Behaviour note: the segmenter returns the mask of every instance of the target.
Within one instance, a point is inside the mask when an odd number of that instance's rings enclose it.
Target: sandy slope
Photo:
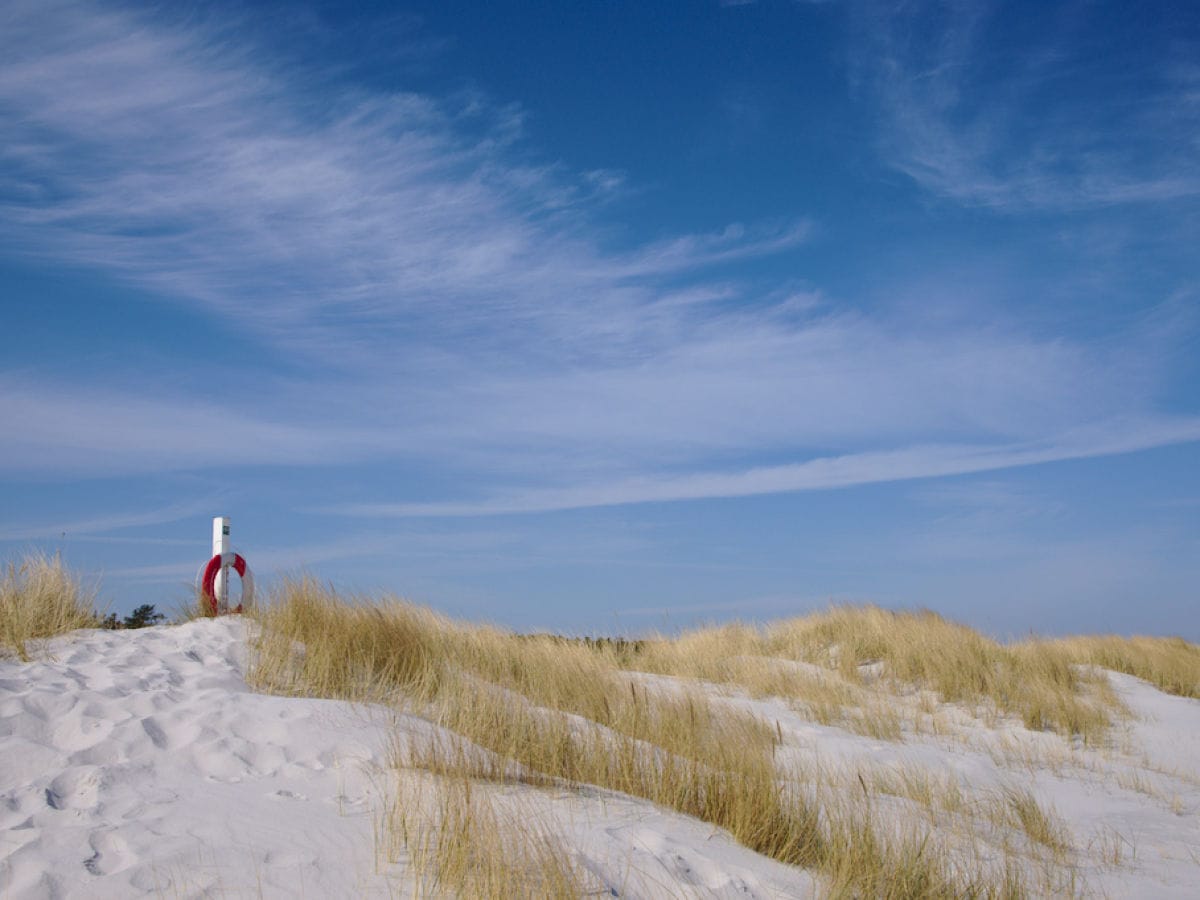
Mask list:
[[[270,697],[251,693],[244,682],[245,622],[232,618],[130,632],[82,632],[48,643],[44,662],[0,662],[0,898],[161,896],[284,897],[408,896],[413,889],[403,853],[394,864],[377,858],[374,825],[393,784],[383,767],[389,734],[428,734],[432,726],[423,719],[330,701]],[[962,711],[944,707],[942,734],[909,734],[902,743],[873,740],[809,722],[781,703],[733,696],[726,700],[778,722],[786,743],[780,760],[832,775],[915,767],[955,778],[979,796],[1019,783],[1067,823],[1074,846],[1075,889],[1091,895],[1200,897],[1200,702],[1168,696],[1129,676],[1110,676],[1137,717],[1120,727],[1114,747],[1099,751],[1070,748],[1056,736],[1031,733],[1010,723],[988,730]],[[632,798],[596,790],[548,792],[513,786],[481,787],[497,804],[559,835],[602,894],[630,897],[808,897],[819,887],[810,876],[754,855],[711,827]],[[673,680],[646,678],[669,691]],[[915,813],[896,800],[898,817]]]
[[[1106,675],[1132,715],[1115,726],[1110,746],[1095,748],[1072,745],[1051,733],[1031,732],[1012,719],[987,727],[965,709],[943,704],[936,710],[940,733],[906,731],[903,742],[877,740],[813,722],[778,701],[726,695],[724,702],[775,723],[785,740],[778,757],[781,767],[844,785],[852,792],[859,776],[920,772],[961,787],[968,806],[980,805],[1013,789],[1027,790],[1064,825],[1074,850],[1055,890],[1038,881],[1030,886],[1039,893],[1120,898],[1200,898],[1200,701],[1165,694],[1142,680],[1110,671]],[[931,816],[929,810],[907,801],[894,801],[889,810],[897,822],[915,823],[923,829]],[[672,677],[641,675],[642,683],[666,691],[682,689],[686,683]],[[915,717],[916,698],[895,699]],[[933,816],[944,833],[951,817],[939,812]],[[1026,857],[1037,868],[1037,848]]]
[[[389,783],[380,769],[389,732],[427,732],[428,722],[332,701],[271,697],[250,693],[243,678],[245,636],[241,620],[233,618],[127,632],[84,631],[48,644],[49,662],[0,662],[0,897],[127,897],[131,896],[310,897],[409,896],[412,888],[403,864],[377,864],[373,828]],[[633,799],[600,791],[520,803],[562,834],[600,890],[631,896],[775,897],[810,896],[814,884],[806,874],[766,861],[704,825]]]
[[[131,632],[85,632],[51,644],[54,661],[0,665],[0,884],[12,896],[126,897],[144,892],[172,896],[214,892],[320,896],[366,894],[373,880],[370,763],[379,757],[380,729],[363,714],[337,702],[283,699],[252,694],[241,677],[244,642],[241,622],[230,619]]]

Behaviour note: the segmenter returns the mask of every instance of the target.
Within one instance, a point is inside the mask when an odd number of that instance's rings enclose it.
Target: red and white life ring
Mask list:
[[[216,616],[218,612],[215,585],[216,575],[223,567],[228,566],[238,573],[242,581],[241,603],[231,611],[241,613],[245,605],[252,601],[254,590],[253,576],[244,559],[240,554],[229,552],[222,554],[216,554],[210,559],[203,570],[201,580],[201,590],[212,614]]]

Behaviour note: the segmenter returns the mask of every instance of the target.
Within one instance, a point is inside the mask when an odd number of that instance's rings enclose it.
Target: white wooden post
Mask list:
[[[229,517],[214,517],[213,522],[213,555],[217,556],[230,552],[231,544]],[[219,613],[225,613],[228,608],[228,589],[229,579],[228,566],[222,565],[216,576],[214,584],[214,595]]]

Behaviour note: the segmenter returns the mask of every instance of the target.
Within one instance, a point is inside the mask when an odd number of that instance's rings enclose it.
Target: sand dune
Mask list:
[[[244,682],[245,624],[237,617],[126,632],[82,631],[47,643],[48,660],[29,663],[0,662],[0,897],[258,896],[275,897],[355,897],[409,895],[413,886],[402,865],[377,864],[373,828],[388,788],[382,773],[387,740],[392,731],[418,732],[432,728],[423,720],[336,701],[273,697],[252,693]],[[597,792],[574,796],[548,813],[597,878],[622,885],[631,895],[682,896],[691,888],[706,897],[773,897],[812,893],[807,876],[761,858],[706,826],[633,799]]]
[[[396,783],[387,768],[389,742],[395,735],[428,734],[434,727],[422,718],[344,702],[267,696],[250,691],[245,680],[247,622],[230,618],[133,631],[82,631],[47,642],[34,663],[0,662],[0,897],[355,897],[412,895],[414,880],[404,854],[379,853],[379,818]],[[956,736],[908,735],[903,743],[877,740],[809,722],[781,702],[725,694],[722,701],[754,710],[778,724],[790,760],[831,773],[920,769],[953,776],[981,793],[1019,784],[1060,817],[1072,836],[1075,891],[1088,895],[1195,897],[1200,883],[1200,702],[1169,696],[1129,676],[1112,674],[1114,685],[1136,716],[1118,727],[1113,747],[1100,751],[1072,749],[1058,737],[1011,726],[984,730],[963,715]],[[517,785],[490,785],[479,789],[556,836],[600,893],[628,897],[805,897],[820,893],[820,883],[806,872],[759,857],[713,827],[630,797],[593,789],[549,791]],[[655,678],[656,689],[671,690],[671,679]]]

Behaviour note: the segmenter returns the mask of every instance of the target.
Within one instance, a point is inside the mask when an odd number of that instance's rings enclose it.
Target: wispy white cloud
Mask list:
[[[645,286],[631,283],[789,247],[804,238],[804,226],[787,226],[761,234],[734,225],[721,234],[671,238],[628,254],[602,254],[588,236],[580,208],[595,191],[596,172],[572,176],[555,165],[520,162],[521,112],[468,97],[437,99],[419,94],[346,92],[321,84],[275,54],[259,54],[214,26],[168,25],[146,15],[94,5],[19,2],[8,5],[0,95],[6,134],[3,233],[13,245],[99,267],[168,294],[202,303],[289,345],[336,356],[338,343],[381,349],[419,329],[425,341],[442,346],[466,339],[510,345],[517,330],[546,338],[547,345],[589,329],[603,337],[605,317],[596,307],[643,303]]]
[[[25,379],[0,378],[0,417],[13,424],[0,444],[0,467],[10,471],[55,470],[66,472],[120,473],[255,464],[316,464],[364,457],[380,437],[365,430],[324,427],[318,422],[286,422],[243,412],[233,400],[224,404],[180,396],[133,396],[108,389],[68,384],[34,384]]]
[[[1200,165],[1195,149],[1200,139],[1200,106],[1196,102],[1195,48],[1171,30],[1168,17],[1147,16],[1148,34],[1119,34],[1085,7],[1020,8],[987,2],[952,4],[923,1],[905,4],[859,3],[858,29],[867,37],[856,56],[856,76],[878,98],[883,126],[883,147],[889,163],[933,192],[966,203],[1009,210],[1070,209],[1195,197],[1200,193]],[[1130,46],[1142,55],[1131,61]]]
[[[538,489],[491,498],[476,503],[374,503],[346,505],[330,510],[352,516],[471,516],[552,511],[588,507],[722,497],[735,497],[842,487],[992,471],[1059,461],[1131,452],[1152,447],[1200,440],[1200,418],[1161,421],[1108,423],[1102,428],[1084,428],[1033,444],[1002,446],[936,445],[817,458],[803,462],[735,471],[690,473],[676,476],[666,475],[556,489]]]
[[[64,537],[75,539],[105,535],[110,532],[174,522],[202,514],[211,507],[211,500],[203,503],[177,504],[146,511],[100,516],[84,519],[74,519],[42,524],[24,523],[18,525],[0,526],[0,541],[12,542]]]
[[[311,373],[302,383],[256,385],[250,396],[216,402],[164,386],[128,386],[56,373],[0,377],[0,421],[19,423],[0,443],[0,468],[103,473],[242,465],[327,465],[412,460],[469,472],[493,488],[474,503],[381,504],[358,514],[468,514],[789,491],[981,470],[1150,446],[1194,437],[1194,421],[1155,417],[1159,376],[1142,362],[1160,344],[1136,333],[1120,348],[1038,339],[1001,322],[944,329],[834,311],[820,293],[780,297],[730,276],[731,264],[804,247],[815,231],[807,220],[729,226],[713,233],[659,237],[617,252],[593,218],[596,192],[620,188],[612,175],[533,160],[521,141],[522,110],[475,96],[440,97],[339,86],[226,27],[117,6],[13,0],[0,15],[0,121],[6,137],[0,160],[0,236],[15,252],[96,268],[237,324],[273,347],[303,354]],[[974,32],[967,28],[948,56],[968,55]],[[929,74],[939,92],[955,85],[940,69]],[[932,129],[938,120],[915,109],[913,122]]]
[[[1145,341],[1134,336],[1120,347],[1097,352],[1059,340],[1043,342],[1007,332],[974,330],[933,335],[856,316],[825,314],[785,299],[782,310],[712,311],[714,295],[670,296],[635,329],[633,321],[614,322],[608,350],[598,354],[581,347],[574,368],[494,359],[438,367],[427,384],[418,372],[403,376],[387,361],[371,367],[372,377],[347,388],[343,379],[270,389],[255,401],[206,399],[144,389],[138,392],[0,377],[0,416],[19,424],[0,446],[0,464],[10,470],[121,472],[267,464],[330,465],[387,459],[422,459],[523,483],[532,478],[545,483],[641,478],[651,500],[652,484],[683,472],[726,467],[737,457],[809,458],[834,449],[846,453],[944,445],[1002,447],[1048,439],[1073,427],[1145,421],[1159,377],[1142,364]],[[1138,440],[1149,447],[1160,430],[1139,432]]]

